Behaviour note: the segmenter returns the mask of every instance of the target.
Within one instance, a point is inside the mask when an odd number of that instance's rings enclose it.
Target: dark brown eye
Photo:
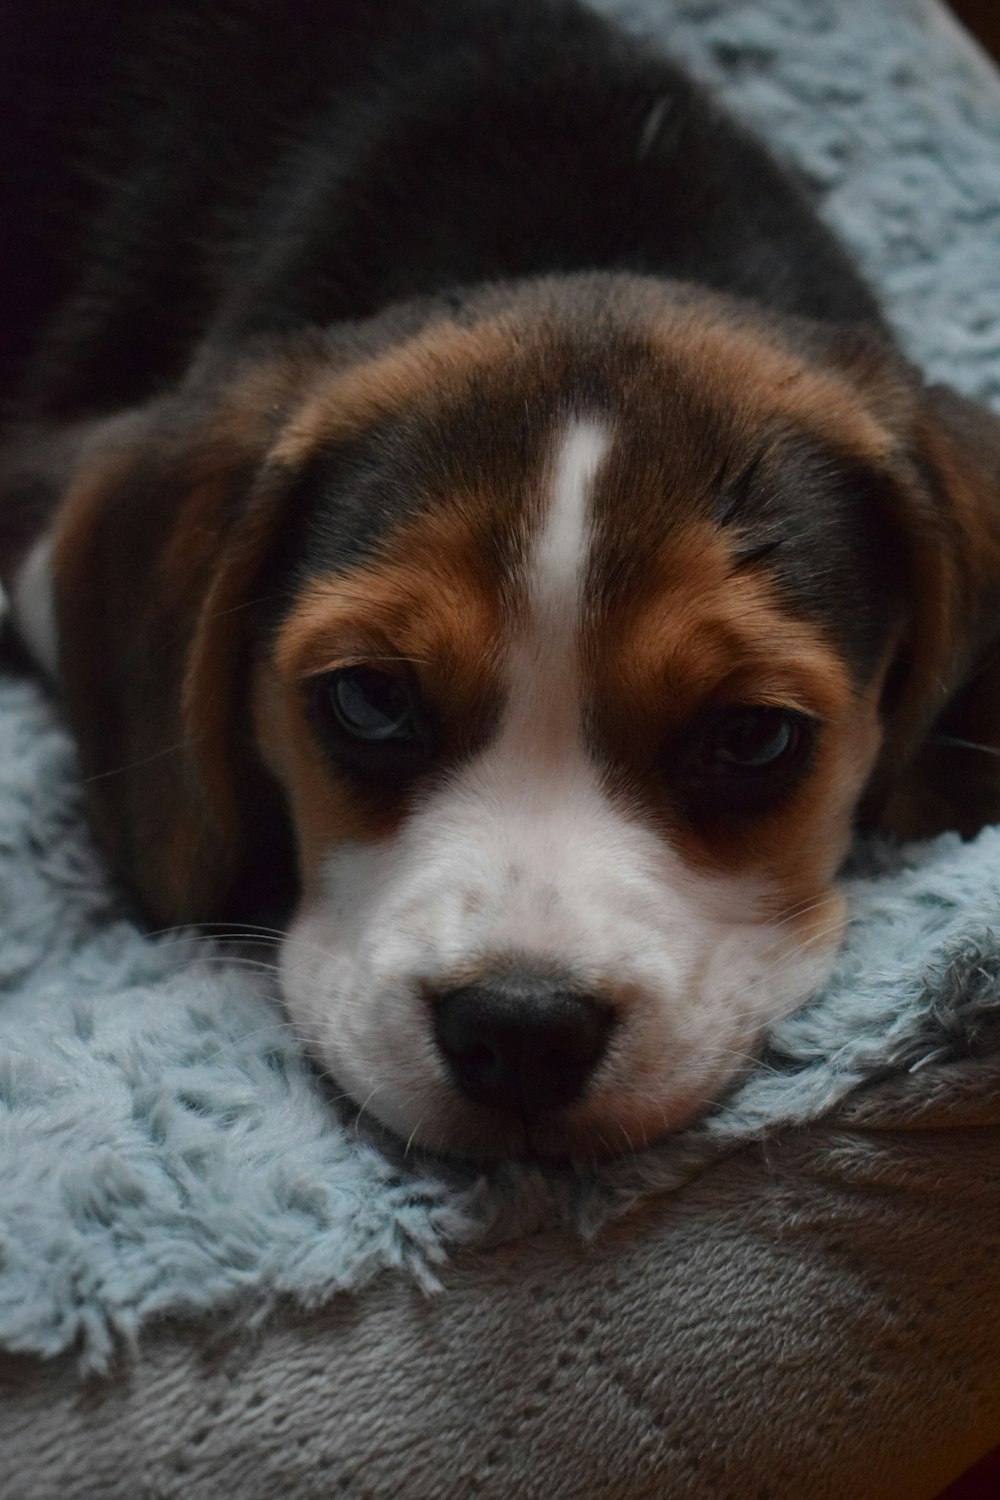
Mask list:
[[[330,708],[340,728],[349,735],[361,741],[408,743],[416,738],[417,732],[413,694],[408,683],[399,677],[364,666],[339,669],[326,675],[323,681]]]
[[[690,815],[695,821],[753,818],[773,809],[794,790],[810,759],[819,728],[815,720],[797,711],[763,705],[744,704],[718,708],[709,714],[678,749],[672,776]]]
[[[307,685],[308,713],[316,735],[327,756],[339,769],[373,785],[402,787],[426,771],[432,762],[434,737],[431,710],[424,701],[415,678],[405,672],[389,673],[364,664],[339,669],[314,677]]]
[[[783,709],[763,706],[725,709],[712,720],[702,738],[699,757],[700,768],[704,773],[734,776],[754,776],[775,771],[796,761],[806,738],[806,722],[802,716]]]

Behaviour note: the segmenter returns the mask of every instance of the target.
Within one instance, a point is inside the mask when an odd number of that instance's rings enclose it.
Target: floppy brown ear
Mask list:
[[[987,823],[1000,821],[1000,419],[986,408],[940,385],[923,390],[915,416],[912,447],[913,469],[903,521],[910,558],[911,618],[887,686],[885,751],[873,781],[869,810],[878,826],[902,838],[920,838],[951,828],[969,836]]]
[[[284,506],[288,474],[268,456],[275,434],[311,374],[293,359],[278,359],[193,388],[146,408],[33,440],[32,451],[51,455],[35,469],[35,488],[56,487],[52,564],[63,698],[79,745],[87,796],[97,831],[148,913],[162,923],[222,921],[268,902],[270,890],[248,888],[248,873],[270,877],[287,898],[295,885],[284,821],[276,791],[254,753],[249,726],[249,662],[256,581]]]

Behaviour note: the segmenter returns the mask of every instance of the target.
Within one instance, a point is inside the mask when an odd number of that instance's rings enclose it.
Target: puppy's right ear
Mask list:
[[[48,433],[36,432],[8,455],[0,481],[0,541],[9,571],[25,556],[25,523],[49,509],[50,569],[58,649],[58,683],[78,745],[93,826],[148,914],[163,924],[222,921],[249,910],[271,909],[271,889],[294,895],[295,878],[279,795],[255,755],[249,723],[249,675],[257,581],[290,490],[290,471],[270,453],[282,424],[327,360],[288,350],[274,358],[241,362],[222,377],[188,381],[178,394],[135,411]],[[264,889],[248,887],[248,872],[266,872]]]

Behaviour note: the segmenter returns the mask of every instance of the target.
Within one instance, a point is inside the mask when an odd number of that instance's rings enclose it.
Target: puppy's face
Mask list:
[[[847,380],[694,299],[671,304],[648,291],[605,302],[581,319],[578,298],[431,327],[397,348],[315,383],[281,433],[271,459],[291,477],[278,592],[254,671],[253,720],[261,755],[284,790],[295,831],[303,895],[280,956],[287,1006],[321,1063],[356,1102],[407,1139],[448,1153],[602,1156],[638,1147],[691,1119],[744,1067],[766,1024],[800,1003],[827,975],[845,918],[833,881],[881,741],[879,700],[899,625],[898,570],[881,491],[888,440]]]

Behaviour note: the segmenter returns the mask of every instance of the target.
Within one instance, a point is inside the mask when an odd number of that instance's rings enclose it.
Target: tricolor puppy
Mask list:
[[[156,924],[245,921],[282,910],[281,978],[288,1010],[318,1059],[358,1104],[407,1139],[447,1153],[599,1156],[632,1150],[683,1124],[726,1088],[774,1019],[801,1003],[827,975],[845,920],[835,878],[858,821],[908,836],[1000,817],[997,760],[953,743],[996,741],[1000,584],[1000,423],[919,377],[900,355],[869,292],[791,180],[675,67],[642,51],[572,0],[215,0],[127,6],[61,0],[12,49],[1,144],[14,188],[3,282],[5,445],[0,510],[4,580],[26,643],[62,687],[99,835]]]

